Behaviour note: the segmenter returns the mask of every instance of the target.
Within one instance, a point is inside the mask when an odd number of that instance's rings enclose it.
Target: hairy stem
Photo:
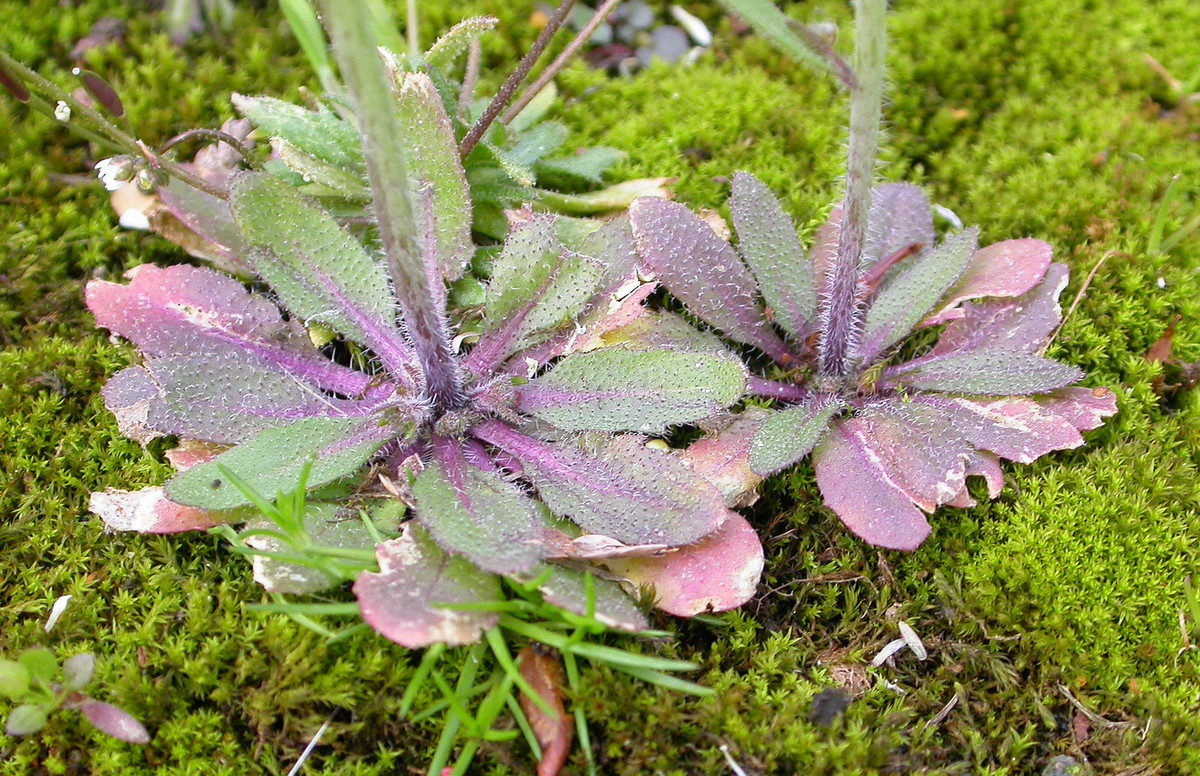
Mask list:
[[[845,195],[836,258],[828,274],[820,311],[824,335],[820,344],[820,368],[827,374],[843,375],[850,369],[863,323],[863,306],[858,302],[862,257],[867,232],[875,163],[879,140],[885,72],[887,0],[856,0],[856,35],[854,57],[856,87],[851,93],[851,112]]]
[[[484,113],[464,138],[460,146],[460,157],[465,159],[483,137],[485,133],[514,95],[517,89],[527,76],[559,28],[566,20],[576,0],[563,0],[541,31],[531,47],[491,101]]]
[[[426,396],[436,409],[446,410],[460,405],[462,397],[443,312],[435,303],[422,259],[414,208],[410,198],[403,130],[397,117],[389,80],[379,57],[370,15],[362,3],[333,0],[319,0],[338,64],[356,115],[374,201],[374,208],[390,273],[403,318],[424,375]]]

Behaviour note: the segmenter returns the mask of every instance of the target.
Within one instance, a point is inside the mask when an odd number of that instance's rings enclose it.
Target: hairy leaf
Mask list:
[[[815,397],[813,401],[784,410],[769,417],[755,436],[750,448],[749,461],[752,470],[762,476],[770,475],[797,462],[811,451],[828,428],[832,418],[846,406],[834,397]]]
[[[939,392],[997,396],[1008,396],[1044,393],[1065,387],[1079,381],[1084,375],[1082,371],[1074,367],[1037,356],[1016,351],[982,350],[959,353],[955,352],[924,361],[915,367],[904,365],[888,374],[888,379],[901,386]]]
[[[416,649],[439,643],[458,645],[472,643],[486,630],[496,624],[499,615],[490,612],[460,611],[442,605],[480,603],[501,600],[499,578],[481,570],[464,558],[454,557],[443,552],[421,527],[411,522],[404,525],[401,537],[378,544],[376,552],[381,571],[361,573],[353,587],[363,619],[379,633],[407,648]]]
[[[657,434],[672,425],[692,422],[714,414],[738,401],[745,387],[745,369],[736,359],[697,353],[658,351],[634,351],[623,348],[606,349],[568,356],[545,375],[518,389],[519,409],[567,431],[635,431]]]
[[[632,632],[644,630],[650,626],[645,616],[630,597],[624,592],[619,584],[611,580],[593,576],[592,585],[592,606],[590,610],[585,575],[592,573],[553,564],[544,564],[535,568],[531,574],[535,576],[548,569],[552,572],[538,588],[547,602],[582,616],[591,615],[609,627]]]
[[[1068,281],[1068,268],[1061,264],[1050,264],[1043,281],[1019,299],[995,299],[977,303],[965,302],[963,317],[948,324],[930,354],[930,359],[952,352],[964,352],[984,348],[1005,350],[1032,354],[1038,352],[1057,327],[1063,315],[1057,300]]]
[[[608,536],[626,544],[660,544],[674,546],[691,543],[712,532],[733,514],[726,508],[720,492],[668,453],[647,449],[639,438],[626,436],[610,439],[593,452],[569,443],[552,444],[537,441],[492,420],[476,426],[475,434],[515,457],[547,506],[558,516],[571,519],[587,532]]]
[[[407,73],[396,87],[398,114],[406,139],[408,170],[418,189],[412,200],[425,211],[417,226],[424,230],[422,254],[430,271],[430,284],[437,290],[444,280],[452,281],[461,276],[474,251],[471,234],[472,204],[463,167],[459,159],[454,131],[441,99],[430,78],[423,73]]]
[[[286,427],[266,430],[208,462],[194,467],[176,476],[165,487],[166,496],[177,503],[213,510],[229,509],[249,504],[249,500],[220,469],[224,467],[234,472],[259,493],[268,498],[294,489],[303,468],[311,462],[307,486],[312,489],[352,474],[364,464],[384,442],[397,436],[400,429],[382,424],[379,417],[362,418],[310,418],[297,421]]]
[[[1033,289],[1045,276],[1051,264],[1052,248],[1045,242],[1033,239],[1018,239],[1003,241],[977,250],[972,257],[967,269],[941,301],[939,309],[924,321],[922,325],[932,325],[963,317],[960,305],[963,301],[984,297],[1019,297]]]
[[[250,97],[234,93],[231,99],[236,109],[269,136],[282,138],[297,148],[338,168],[363,170],[364,164],[358,133],[352,124],[327,111],[312,111],[291,103],[268,97]]]
[[[976,248],[978,230],[969,229],[949,237],[938,247],[906,262],[882,287],[870,306],[866,317],[863,341],[858,356],[863,363],[871,363],[877,356],[909,334],[929,313],[964,272]]]
[[[691,469],[717,487],[724,497],[727,506],[734,508],[748,507],[758,500],[757,488],[763,479],[751,469],[750,459],[753,440],[771,414],[768,410],[757,407],[748,407],[739,414],[720,416],[704,424],[705,436],[675,454]]]
[[[808,335],[816,318],[816,285],[811,265],[806,259],[792,222],[784,212],[779,202],[763,183],[750,174],[739,172],[734,176],[730,206],[733,223],[739,239],[738,250],[755,277],[765,302],[773,310],[775,321],[793,336],[801,340]]]
[[[712,228],[684,206],[664,200],[647,198],[639,200],[630,208],[630,218],[639,254],[665,287],[686,304],[691,312],[737,341],[755,346],[778,361],[787,361],[787,348],[771,329],[761,308],[757,303],[754,280],[731,246],[713,232]]]
[[[418,520],[442,549],[469,559],[483,570],[501,574],[512,574],[528,570],[546,554],[543,536],[545,525],[537,504],[514,485],[504,480],[496,472],[484,471],[468,464],[457,444],[448,440],[434,440],[434,458],[419,475],[413,485]]]
[[[252,258],[256,270],[276,291],[290,312],[307,320],[317,320],[352,339],[367,345],[395,372],[414,360],[396,325],[396,303],[385,269],[371,258],[356,239],[340,227],[329,214],[274,177],[263,174],[248,174],[239,179],[232,188],[232,210],[245,239],[261,251]]]
[[[884,184],[873,189],[868,229],[864,246],[861,269],[868,272],[877,264],[906,253],[915,248],[920,251],[933,247],[935,236],[929,203],[922,189],[910,184]],[[836,253],[841,217],[841,205],[833,210],[827,223],[819,229],[814,239],[811,257],[815,274],[819,277],[825,277]]]
[[[441,36],[437,40],[425,55],[425,65],[445,71],[449,70],[468,49],[471,43],[496,26],[500,22],[494,17],[485,16],[466,19],[457,23]]]

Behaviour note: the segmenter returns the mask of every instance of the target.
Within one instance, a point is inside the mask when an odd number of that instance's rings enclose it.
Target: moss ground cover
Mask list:
[[[1086,758],[1099,773],[1200,772],[1200,650],[1185,651],[1184,577],[1200,577],[1200,400],[1194,392],[1163,402],[1150,388],[1160,369],[1142,356],[1177,315],[1176,356],[1200,361],[1200,239],[1187,239],[1161,257],[1145,250],[1166,184],[1180,174],[1183,194],[1168,213],[1168,233],[1200,210],[1200,111],[1181,103],[1141,58],[1149,53],[1184,81],[1200,71],[1200,52],[1182,31],[1200,26],[1200,6],[1181,0],[962,0],[900,0],[894,7],[888,179],[918,181],[990,241],[1033,235],[1050,241],[1074,270],[1068,301],[1100,257],[1108,257],[1049,355],[1087,370],[1093,383],[1117,389],[1122,412],[1080,450],[1005,471],[1012,485],[995,503],[937,514],[932,538],[915,554],[877,553],[848,536],[820,502],[809,470],[774,479],[751,514],[770,558],[761,593],[743,612],[674,627],[679,640],[654,649],[703,663],[715,698],[694,700],[596,671],[585,674],[586,703],[602,771],[619,774],[728,772],[721,746],[750,773],[1035,773],[1056,753]],[[85,172],[88,146],[6,99],[0,102],[0,231],[0,590],[0,653],[46,643],[64,656],[90,650],[101,659],[95,694],[135,712],[156,736],[146,749],[113,743],[66,714],[30,740],[0,739],[0,773],[233,774],[285,772],[323,720],[335,720],[305,772],[335,774],[422,773],[438,731],[397,719],[399,695],[416,662],[399,648],[367,634],[329,645],[285,618],[244,611],[243,603],[263,600],[244,563],[210,537],[105,536],[85,508],[87,492],[107,486],[134,488],[162,480],[166,466],[119,435],[99,399],[99,385],[132,355],[94,330],[80,300],[83,282],[142,263],[184,261],[172,247],[139,234],[116,232],[101,188],[64,186],[60,176]],[[836,193],[843,148],[843,99],[824,81],[782,60],[760,40],[738,39],[710,6],[692,7],[719,32],[716,50],[691,69],[657,67],[629,81],[609,81],[578,66],[561,79],[578,144],[609,144],[630,152],[617,177],[678,175],[677,198],[695,208],[720,206],[732,171],[748,169],[774,189],[807,231],[819,223]],[[88,64],[116,83],[142,136],[153,139],[230,117],[229,91],[291,96],[312,78],[276,15],[243,8],[229,41],[198,40],[175,51],[149,16],[126,4],[96,0],[68,8],[1,1],[3,46],[44,73],[62,72],[72,45],[104,14],[130,19],[125,45],[92,51]],[[497,13],[506,21],[485,54],[499,65],[531,37],[526,8],[480,1],[429,9],[426,35],[471,12]],[[896,632],[897,618],[913,624],[931,653],[873,670],[868,661]],[[839,685],[858,698],[829,728],[810,720],[814,696]],[[839,3],[803,3],[789,9],[796,17],[847,19]],[[524,756],[496,748],[488,772],[528,772]],[[71,593],[71,606],[51,635],[40,627],[54,599]],[[1087,721],[1063,691],[1106,720]],[[1185,621],[1190,640],[1200,642],[1200,623]]]

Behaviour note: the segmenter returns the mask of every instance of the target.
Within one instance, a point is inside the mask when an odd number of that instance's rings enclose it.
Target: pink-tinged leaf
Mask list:
[[[967,477],[976,476],[984,477],[988,490],[988,497],[993,500],[1000,494],[1004,485],[1004,476],[998,458],[993,454],[978,450],[974,450],[968,455],[966,473]],[[975,506],[977,502],[971,497],[965,483],[960,492],[952,499],[945,501],[945,505],[960,508],[967,508]]]
[[[675,616],[688,617],[710,611],[717,612],[733,609],[749,601],[756,591],[764,563],[763,550],[756,532],[740,514],[732,513],[728,520],[714,533],[698,542],[659,557],[605,561],[612,571],[637,586],[653,585],[657,607]]]
[[[964,272],[976,248],[978,229],[969,229],[950,236],[940,245],[900,264],[894,273],[885,280],[878,293],[869,304],[861,346],[857,349],[856,356],[860,363],[870,364],[887,349],[907,336],[930,312]]]
[[[407,522],[400,537],[378,544],[376,552],[381,571],[362,573],[353,586],[363,620],[385,637],[407,648],[416,649],[439,643],[455,646],[474,642],[498,621],[498,615],[490,612],[455,610],[444,605],[488,603],[502,599],[499,578],[479,569],[465,559],[448,555],[440,549],[420,526]]]
[[[985,297],[1019,297],[1027,293],[1043,280],[1051,264],[1052,249],[1049,244],[1037,239],[1016,239],[999,242],[976,251],[964,273],[941,301],[937,310],[922,322],[922,326],[934,325],[963,317],[964,312],[959,306],[963,301]]]
[[[515,485],[506,481],[497,473],[482,470],[468,463],[458,441],[435,437],[433,444],[433,458],[416,479],[413,489],[417,510],[417,519],[442,549],[469,559],[483,570],[501,574],[513,574],[528,570],[549,552],[543,539],[546,527],[537,504]]]
[[[214,443],[234,444],[246,441],[265,429],[282,427],[305,417],[353,417],[368,415],[378,403],[342,399],[326,396],[292,376],[271,370],[256,359],[238,353],[190,355],[147,359],[143,368],[155,385],[159,395],[149,404],[148,425],[159,433],[174,434]]]
[[[109,736],[125,742],[137,744],[148,744],[151,738],[149,733],[141,723],[127,712],[115,706],[84,697],[85,699],[68,704],[79,711],[95,728]]]
[[[1047,396],[1035,399],[1043,409],[1052,413],[1072,424],[1079,431],[1089,431],[1101,427],[1104,418],[1115,415],[1117,411],[1116,396],[1111,390],[1102,387],[1094,388],[1075,387],[1063,389]]]
[[[832,419],[843,410],[845,405],[836,396],[824,395],[815,395],[809,401],[774,414],[766,420],[754,438],[750,448],[749,461],[750,468],[760,476],[768,476],[794,464],[808,454],[826,432]]]
[[[217,267],[237,275],[247,276],[253,273],[242,257],[248,254],[248,248],[235,224],[227,201],[172,178],[167,185],[159,188],[157,194],[162,207],[147,214],[155,232],[182,247],[193,255],[211,262]]]
[[[1082,371],[1074,367],[1024,352],[980,348],[976,350],[951,353],[900,366],[886,373],[886,380],[880,383],[935,392],[995,396],[1017,396],[1044,393],[1067,387],[1085,377]]]
[[[350,396],[361,394],[371,380],[369,376],[335,364],[314,348],[302,326],[294,321],[284,321],[275,305],[263,297],[248,292],[239,281],[209,269],[180,265],[163,268],[143,264],[127,273],[129,285],[90,281],[84,294],[98,324],[133,342],[148,356],[212,353],[240,353],[255,357],[250,363],[270,365],[273,369],[309,381],[319,388]]]
[[[758,498],[757,489],[763,478],[753,471],[750,464],[752,441],[770,414],[766,409],[748,406],[742,413],[717,418],[703,426],[707,433],[703,437],[675,455],[696,473],[715,485],[725,498],[725,504],[731,508],[745,508],[756,502]]]
[[[745,369],[740,360],[731,356],[669,351],[638,351],[618,347],[571,355],[562,360],[545,375],[517,388],[518,409],[568,431],[632,431],[658,433],[673,425],[692,422],[714,415],[739,400],[745,390]]]
[[[927,359],[931,359],[948,353],[981,349],[1014,351],[1032,354],[1039,351],[1060,323],[1063,314],[1057,300],[1068,281],[1068,268],[1062,264],[1050,264],[1043,281],[1019,299],[994,299],[979,303],[965,302],[962,307],[962,317],[946,326]]]
[[[89,511],[99,516],[105,522],[105,531],[133,531],[142,533],[165,534],[206,529],[232,521],[236,516],[181,505],[167,499],[162,487],[152,487],[137,491],[129,491],[110,489],[90,494]]]
[[[915,247],[920,251],[932,247],[935,239],[931,210],[923,189],[910,184],[885,184],[875,188],[872,193],[868,230],[861,269],[865,272],[878,262],[885,261],[891,256],[907,252]],[[820,228],[814,238],[812,254],[813,271],[818,278],[826,277],[836,252],[842,207],[838,205],[831,213],[828,222]]]
[[[497,421],[486,421],[473,429],[473,434],[518,459],[525,477],[535,485],[541,498],[555,515],[571,519],[588,533],[606,535],[628,545],[659,544],[673,546],[691,544],[710,533],[733,514],[725,505],[721,493],[711,484],[668,453],[646,448],[641,437],[622,436],[599,442],[597,449],[587,450],[569,440],[558,443],[541,442],[516,431]]]
[[[912,551],[921,545],[930,532],[930,527],[925,517],[904,492],[888,481],[880,471],[878,460],[873,450],[864,447],[859,436],[841,422],[834,424],[813,452],[813,463],[817,482],[825,503],[854,534],[870,544],[888,549]]]
[[[224,445],[216,445],[192,439],[181,439],[179,443],[175,448],[165,451],[163,455],[177,471],[183,471],[200,464],[208,462],[227,449]]]
[[[912,401],[933,406],[951,417],[956,430],[967,438],[978,449],[988,451],[1004,459],[1028,463],[1054,450],[1070,449],[1083,445],[1083,438],[1073,421],[1079,414],[1070,400],[1066,404],[1067,411],[1061,415],[1054,410],[1056,401],[1053,394],[1046,398],[1009,397],[994,399],[972,399],[922,395],[915,396]]]
[[[539,576],[549,569],[549,574],[538,588],[546,602],[581,616],[589,616],[612,628],[632,632],[642,631],[650,627],[646,617],[630,597],[617,582],[598,577],[588,571],[583,571],[554,564],[544,564],[531,571],[532,576]],[[592,576],[590,596],[587,576]]]
[[[756,286],[752,276],[729,244],[714,233],[711,227],[684,206],[666,200],[649,198],[636,201],[629,210],[635,241],[643,261],[655,274],[661,283],[687,306],[690,311],[734,340],[755,346],[777,361],[786,362],[792,360],[787,347],[772,330],[761,307],[756,300]]]
[[[756,279],[764,300],[774,313],[774,320],[798,340],[803,340],[809,333],[816,318],[816,284],[811,265],[805,257],[793,223],[784,212],[778,200],[762,182],[748,173],[740,172],[734,175],[730,205],[731,215],[739,239],[738,250]]]

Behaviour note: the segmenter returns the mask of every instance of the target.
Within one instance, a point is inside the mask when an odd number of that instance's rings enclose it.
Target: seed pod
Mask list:
[[[114,117],[121,118],[125,113],[123,104],[114,88],[96,73],[78,68],[74,68],[71,72],[80,79],[85,90]]]

